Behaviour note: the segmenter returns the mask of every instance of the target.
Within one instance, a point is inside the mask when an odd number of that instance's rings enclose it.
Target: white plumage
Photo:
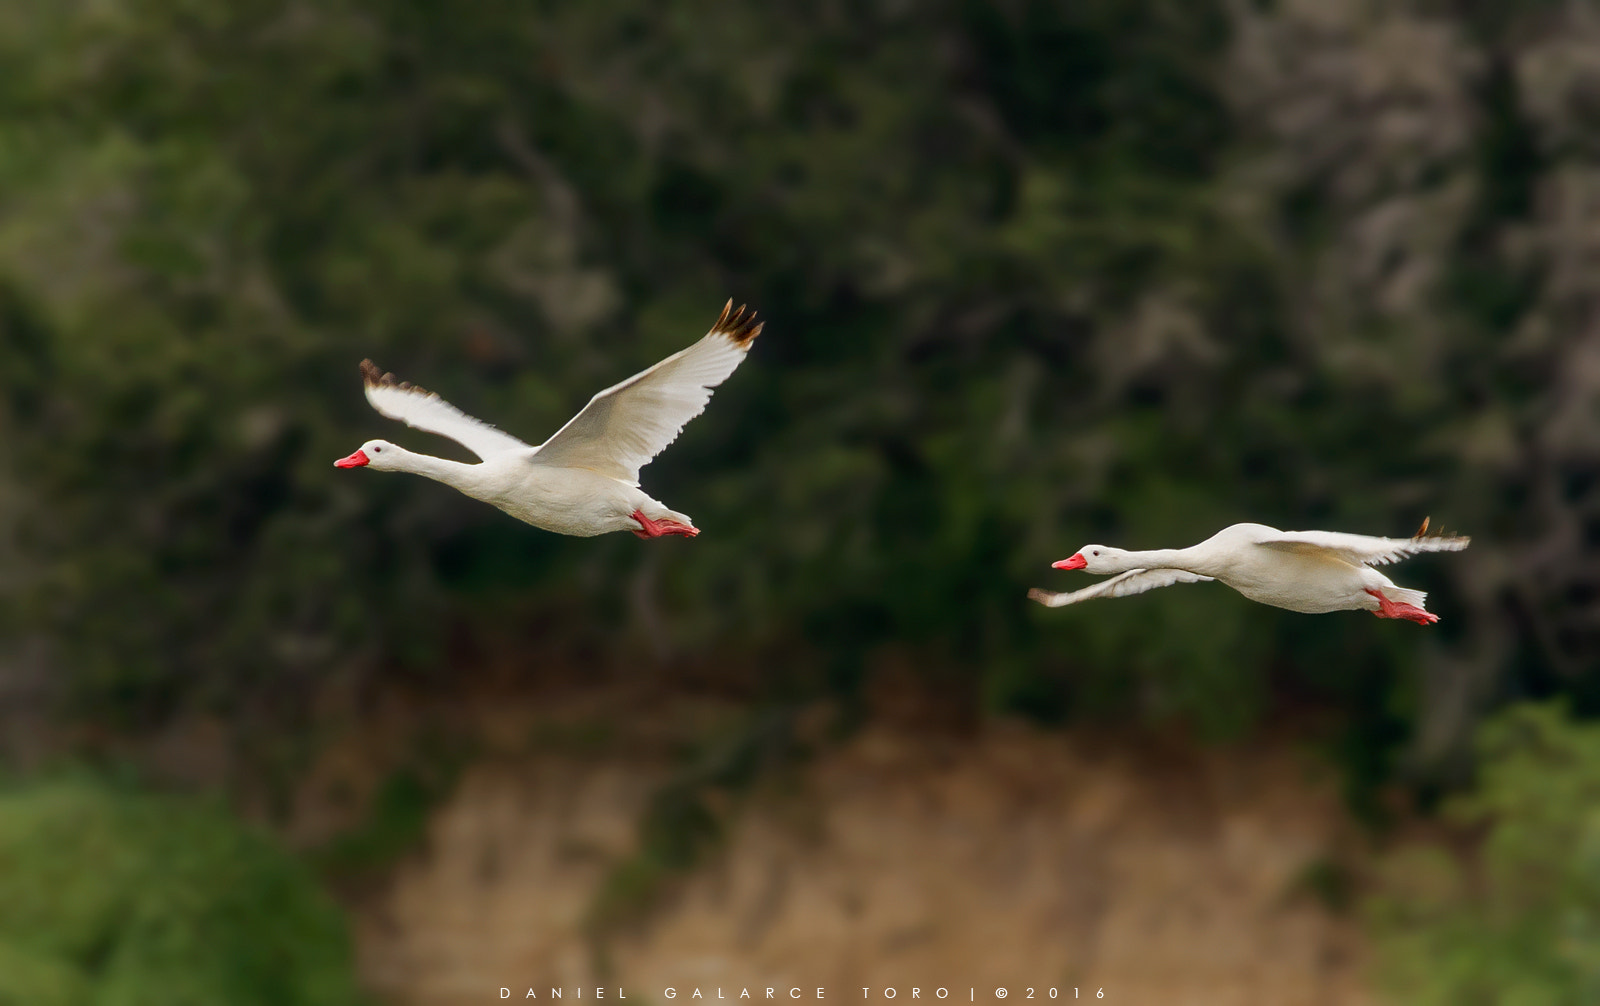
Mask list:
[[[1403,618],[1429,625],[1438,617],[1423,610],[1426,593],[1398,586],[1373,568],[1423,552],[1461,550],[1470,543],[1468,536],[1426,535],[1428,521],[1408,540],[1321,531],[1284,532],[1261,524],[1246,523],[1230,526],[1203,542],[1185,549],[1136,552],[1090,544],[1054,567],[1120,575],[1076,592],[1056,593],[1033,589],[1028,596],[1048,607],[1058,607],[1094,598],[1126,596],[1177,583],[1219,580],[1252,600],[1304,613],[1320,613],[1341,610],[1369,610],[1384,618]]]
[[[713,392],[743,361],[753,340],[763,327],[750,316],[743,337],[736,337],[745,310],[743,306],[729,319],[730,300],[719,323],[701,340],[644,371],[596,394],[584,408],[539,448],[533,460],[544,465],[587,468],[638,486],[639,470],[674,440],[689,421],[703,412]]]
[[[699,533],[689,518],[666,507],[639,490],[639,470],[675,439],[686,424],[704,410],[713,390],[735,370],[764,326],[742,305],[735,310],[730,299],[717,322],[701,340],[636,375],[596,394],[582,410],[538,448],[460,411],[431,391],[397,380],[368,361],[361,363],[367,399],[379,414],[457,441],[481,459],[475,466],[414,453],[382,440],[370,441],[335,466],[410,471],[441,481],[535,526],[565,534],[585,536],[626,529],[643,538],[672,534],[691,536]]]

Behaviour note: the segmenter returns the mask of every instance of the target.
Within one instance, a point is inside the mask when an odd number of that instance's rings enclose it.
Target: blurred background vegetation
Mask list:
[[[51,721],[88,738],[140,733],[192,714],[220,717],[245,773],[302,759],[329,694],[359,695],[380,677],[446,690],[500,659],[657,673],[683,665],[724,665],[754,724],[733,747],[759,762],[792,711],[826,699],[847,729],[889,656],[969,716],[1019,714],[1047,724],[1110,722],[1237,738],[1285,716],[1309,715],[1358,812],[1377,819],[1380,789],[1400,782],[1425,795],[1469,782],[1478,723],[1506,703],[1560,696],[1580,719],[1600,708],[1600,168],[1600,19],[1587,4],[1542,0],[1241,0],[499,3],[347,0],[13,0],[0,7],[0,690],[10,724]],[[691,543],[549,536],[423,480],[334,471],[330,461],[379,434],[448,454],[456,448],[392,429],[363,403],[354,364],[365,355],[529,440],[542,440],[594,392],[697,338],[730,294],[769,320],[752,356],[644,479],[706,532]],[[1470,552],[1405,568],[1444,619],[1429,632],[1352,615],[1305,618],[1201,586],[1061,613],[1026,604],[1027,587],[1067,585],[1048,565],[1090,540],[1140,548],[1185,545],[1237,520],[1403,536],[1424,517],[1475,538]],[[688,766],[681,778],[728,786],[743,770]]]
[[[1477,791],[1451,801],[1447,815],[1483,832],[1482,853],[1474,876],[1463,870],[1458,858],[1436,848],[1416,847],[1394,855],[1384,867],[1391,875],[1384,894],[1370,904],[1382,952],[1380,964],[1384,980],[1407,1002],[1425,1006],[1452,1003],[1592,1003],[1600,991],[1600,729],[1574,725],[1560,702],[1517,706],[1484,726],[1480,740],[1483,770]]]
[[[348,1006],[356,1000],[343,921],[331,898],[319,889],[308,871],[265,838],[244,830],[226,814],[80,779],[57,779],[0,795],[0,1003],[12,1006],[85,1004],[213,1006]]]

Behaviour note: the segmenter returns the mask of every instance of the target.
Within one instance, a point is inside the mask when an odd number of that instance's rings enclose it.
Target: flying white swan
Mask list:
[[[1427,535],[1428,520],[1409,540],[1322,531],[1284,532],[1262,524],[1242,523],[1228,527],[1195,546],[1174,550],[1128,551],[1101,545],[1087,545],[1069,558],[1053,564],[1053,568],[1116,575],[1093,586],[1065,594],[1032,589],[1028,597],[1055,608],[1099,597],[1121,597],[1177,583],[1219,580],[1251,600],[1299,612],[1321,613],[1339,610],[1367,610],[1382,618],[1401,618],[1429,625],[1439,617],[1424,610],[1425,592],[1400,587],[1371,567],[1394,562],[1420,552],[1463,550],[1471,540],[1464,536]]]
[[[482,460],[474,465],[411,452],[385,440],[372,440],[334,465],[412,472],[440,481],[534,526],[562,534],[588,536],[628,529],[641,538],[699,534],[688,516],[671,510],[639,489],[639,470],[676,438],[686,423],[704,410],[713,390],[737,368],[764,326],[742,305],[735,311],[729,299],[714,327],[698,342],[600,393],[545,443],[536,448],[464,413],[435,394],[383,372],[368,359],[361,363],[367,400],[382,415],[457,441]]]

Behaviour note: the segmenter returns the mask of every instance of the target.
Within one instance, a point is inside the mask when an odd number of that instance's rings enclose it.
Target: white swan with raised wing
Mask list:
[[[688,421],[703,412],[713,390],[737,368],[764,326],[742,305],[735,310],[730,299],[715,325],[700,341],[598,394],[574,417],[542,445],[534,447],[460,411],[434,393],[394,378],[366,359],[361,366],[368,402],[382,415],[455,440],[482,460],[474,465],[412,452],[385,440],[370,440],[350,455],[333,463],[338,467],[412,472],[440,481],[532,525],[561,534],[587,536],[628,529],[641,538],[699,534],[688,516],[671,510],[639,489],[639,470],[676,438]]]

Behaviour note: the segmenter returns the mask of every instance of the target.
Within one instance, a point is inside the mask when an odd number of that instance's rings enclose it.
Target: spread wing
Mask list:
[[[1213,578],[1184,570],[1163,568],[1130,570],[1077,591],[1062,593],[1049,592],[1036,588],[1029,591],[1028,597],[1048,607],[1058,607],[1100,597],[1121,597],[1175,584],[1211,581]]]
[[[1423,552],[1454,551],[1466,548],[1470,542],[1470,536],[1427,535],[1428,520],[1426,518],[1416,535],[1408,539],[1396,539],[1336,532],[1316,531],[1283,532],[1255,543],[1268,548],[1305,554],[1320,553],[1329,554],[1355,565],[1385,565]]]
[[[447,437],[458,442],[482,459],[515,450],[530,451],[532,447],[518,439],[464,413],[435,394],[408,382],[399,381],[390,373],[383,372],[370,360],[362,360],[361,367],[367,400],[382,416],[402,421],[408,426]]]
[[[713,388],[723,382],[744,359],[751,344],[764,327],[742,304],[736,311],[729,300],[717,322],[701,340],[634,376],[595,395],[583,409],[544,444],[531,459],[537,464],[588,469],[637,485],[640,469],[675,439],[686,423],[704,410]]]

